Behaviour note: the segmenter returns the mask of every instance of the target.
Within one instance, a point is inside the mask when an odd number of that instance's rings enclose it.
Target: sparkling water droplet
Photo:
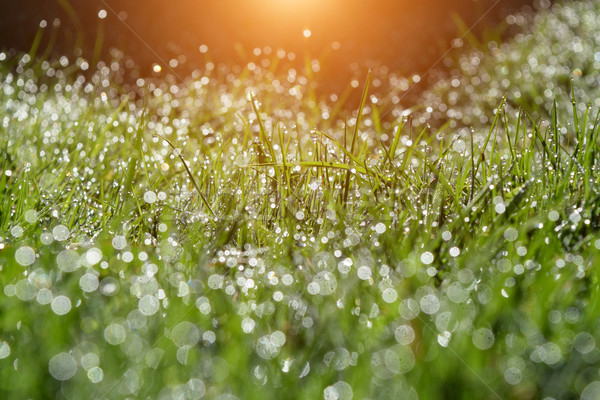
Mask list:
[[[67,272],[72,272],[76,270],[80,267],[80,256],[75,250],[65,249],[58,254],[56,259],[57,265],[62,271]]]
[[[192,378],[186,384],[185,390],[187,395],[187,398],[191,400],[199,400],[206,394],[206,390],[204,382],[200,379]]]
[[[452,334],[450,332],[446,331],[444,331],[437,335],[437,340],[439,345],[443,347],[448,347],[450,339]]]
[[[399,311],[402,317],[407,320],[411,320],[415,318],[419,315],[420,311],[419,305],[416,300],[411,298],[407,299],[404,299],[399,306]]]
[[[397,342],[402,345],[409,345],[414,341],[415,337],[415,333],[412,327],[408,325],[400,325],[395,331],[394,335]]]
[[[517,385],[521,382],[522,378],[522,371],[515,367],[511,367],[506,369],[504,376],[506,382],[511,385]]]
[[[44,288],[43,288],[38,291],[36,298],[37,302],[42,305],[50,304],[52,302],[53,296],[51,290]]]
[[[518,236],[518,232],[515,228],[511,227],[505,230],[503,235],[506,240],[512,242],[517,240]]]
[[[100,367],[96,366],[89,369],[87,373],[88,379],[93,383],[98,383],[102,381],[104,377],[104,373],[102,369]]]
[[[432,264],[434,260],[434,256],[431,252],[427,251],[421,255],[421,262],[426,265]]]
[[[85,254],[86,262],[93,266],[100,262],[102,258],[102,253],[100,249],[96,248],[90,248]]]
[[[99,286],[99,281],[97,276],[91,273],[87,273],[83,275],[82,275],[79,281],[79,285],[81,289],[85,292],[92,292],[96,290]]]
[[[171,338],[177,347],[191,347],[197,344],[200,339],[200,333],[197,327],[192,323],[187,321],[183,321],[175,326],[172,331]]]
[[[125,237],[123,236],[115,236],[112,240],[112,245],[114,249],[119,250],[123,250],[127,246],[127,242]]]
[[[24,214],[24,217],[27,222],[31,224],[35,223],[38,219],[38,214],[35,210],[29,209],[31,210],[27,210]]]
[[[286,337],[284,333],[280,331],[276,331],[271,334],[270,339],[273,344],[280,347],[284,345],[286,341]]]
[[[580,400],[596,400],[600,399],[600,381],[595,381],[591,383],[586,387],[585,388],[581,394]]]
[[[433,294],[424,295],[420,302],[420,306],[422,311],[427,314],[433,314],[437,312],[440,308],[440,303],[437,297]]]
[[[383,234],[386,230],[386,226],[385,224],[380,222],[375,225],[375,231],[379,234]]]
[[[472,335],[472,339],[473,343],[478,349],[482,350],[486,350],[492,347],[495,341],[494,333],[489,329],[485,328],[481,328],[474,331]]]
[[[50,360],[49,365],[49,372],[54,378],[58,380],[65,381],[71,379],[75,374],[77,370],[77,366],[75,361],[72,356],[67,353],[63,352],[56,355]]]
[[[388,303],[392,303],[396,301],[398,297],[398,295],[395,289],[391,288],[385,288],[382,293],[382,297],[385,302]]]
[[[124,342],[127,336],[127,332],[125,328],[120,324],[116,323],[111,323],[104,331],[104,337],[107,342],[112,345],[116,345],[120,344]]]
[[[56,241],[66,241],[68,238],[70,233],[69,229],[65,226],[61,224],[54,227],[52,231],[53,236]]]
[[[319,288],[318,291],[321,295],[325,296],[334,293],[337,287],[337,282],[336,278],[334,274],[328,271],[322,271],[315,275],[313,282],[317,283]]]
[[[54,313],[58,315],[63,315],[68,313],[71,309],[71,302],[69,298],[63,295],[55,296],[51,303],[51,308]]]
[[[156,192],[148,190],[150,191],[146,191],[143,197],[143,198],[145,202],[151,204],[155,202],[156,202],[157,198]]]
[[[18,238],[22,236],[24,232],[23,228],[19,226],[13,226],[10,231],[12,236],[16,238]]]
[[[40,234],[40,240],[42,244],[46,245],[50,245],[54,240],[54,239],[53,235],[49,232],[44,232]]]
[[[149,316],[155,314],[159,309],[160,304],[158,299],[152,295],[146,295],[139,299],[138,305],[138,309],[143,315]]]
[[[10,347],[7,342],[3,341],[0,341],[0,359],[2,359],[6,358],[11,354],[11,350]]]
[[[243,332],[246,333],[251,333],[254,329],[256,324],[254,320],[251,318],[247,317],[243,319],[241,324]]]
[[[27,246],[23,246],[16,250],[15,255],[15,259],[20,265],[24,266],[28,266],[34,263],[36,258],[35,252],[32,247]]]
[[[385,365],[390,371],[396,374],[404,374],[410,371],[414,367],[415,363],[415,356],[410,347],[398,344],[385,351],[384,355],[384,359]]]
[[[574,348],[579,352],[583,354],[587,354],[594,350],[596,344],[595,339],[590,333],[586,332],[582,332],[577,334],[573,341]]]

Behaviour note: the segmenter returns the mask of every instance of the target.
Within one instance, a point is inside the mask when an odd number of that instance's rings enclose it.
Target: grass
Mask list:
[[[296,83],[308,82],[301,73],[256,67],[236,72],[212,64],[183,83],[171,79],[138,81],[136,88],[123,83],[124,68],[115,62],[87,75],[81,71],[83,60],[50,62],[30,56],[1,56],[0,145],[0,392],[3,398],[26,398],[331,399],[442,398],[593,399],[598,395],[598,341],[600,236],[599,104],[579,104],[596,93],[595,79],[566,69],[567,82],[555,77],[545,83],[573,87],[539,102],[535,85],[522,83],[517,100],[503,71],[523,67],[530,43],[562,26],[560,46],[596,28],[581,12],[600,12],[592,1],[557,6],[535,17],[530,31],[486,54],[480,49],[459,57],[457,62],[479,58],[479,69],[470,76],[466,63],[421,98],[423,105],[410,114],[394,106],[393,96],[370,91],[370,83],[382,78],[380,70],[366,76],[360,103],[352,107],[347,96],[322,101]],[[569,21],[578,14],[584,22],[575,28]],[[593,53],[581,59],[594,66]]]

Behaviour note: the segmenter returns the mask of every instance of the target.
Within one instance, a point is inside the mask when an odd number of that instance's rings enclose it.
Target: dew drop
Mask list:
[[[443,347],[448,347],[451,337],[451,333],[447,331],[444,331],[437,335],[437,340],[439,345]]]
[[[64,381],[68,380],[74,376],[77,370],[77,366],[75,361],[72,356],[67,353],[63,352],[56,355],[50,360],[49,365],[49,372],[55,379],[59,380]]]
[[[420,307],[423,312],[427,314],[433,314],[437,312],[440,308],[440,303],[438,299],[435,295],[431,294],[430,294],[423,296],[423,297],[420,302]]]
[[[516,228],[510,227],[505,230],[503,235],[506,240],[511,242],[516,241],[518,237],[518,232]]]
[[[11,354],[11,350],[10,347],[7,342],[3,341],[0,341],[0,359],[2,359],[6,358]]]
[[[112,245],[114,249],[118,250],[122,250],[127,246],[127,242],[125,237],[123,236],[115,236],[112,240]]]
[[[36,256],[35,252],[32,247],[27,246],[23,246],[16,250],[15,255],[15,259],[20,265],[24,266],[28,266],[34,263]]]
[[[159,309],[160,304],[157,298],[152,295],[146,295],[139,299],[138,306],[138,310],[143,314],[147,316],[154,315]]]
[[[102,381],[104,377],[104,373],[102,369],[100,367],[96,366],[91,368],[90,368],[87,373],[88,379],[93,383],[98,383]]]
[[[43,288],[38,291],[36,298],[37,302],[42,305],[50,304],[52,302],[53,296],[52,291],[46,288]]]
[[[421,255],[421,262],[426,265],[430,265],[434,260],[434,256],[431,252],[427,251]]]
[[[51,308],[54,313],[58,315],[64,315],[68,313],[71,309],[71,302],[69,298],[63,295],[55,296],[51,303]]]
[[[53,236],[56,241],[65,241],[68,239],[70,232],[68,228],[64,225],[61,224],[54,227],[52,231]]]
[[[586,387],[585,388],[581,394],[580,400],[596,400],[600,399],[600,381],[595,381],[591,383]]]
[[[395,331],[394,335],[397,342],[402,345],[409,345],[414,341],[415,337],[415,333],[413,329],[410,325],[400,325]]]
[[[96,290],[99,286],[99,281],[97,276],[91,273],[87,273],[83,275],[82,275],[79,281],[79,285],[81,289],[85,292],[92,292]]]
[[[56,258],[57,265],[62,271],[67,272],[72,272],[76,270],[80,267],[80,256],[75,250],[65,249],[58,254]]]
[[[146,191],[143,197],[144,201],[147,203],[151,204],[157,201],[157,196],[155,192],[153,191]]]
[[[122,343],[125,341],[127,334],[126,330],[121,324],[117,323],[111,323],[104,331],[104,337],[107,342],[112,345],[117,345]]]
[[[172,331],[171,338],[177,347],[191,347],[197,344],[200,339],[200,333],[197,327],[192,323],[187,321],[183,321],[178,324],[174,327]]]
[[[489,329],[485,328],[481,328],[474,331],[472,335],[472,339],[473,343],[478,349],[482,350],[486,350],[492,347],[495,341],[494,333]]]
[[[387,288],[383,290],[382,295],[383,300],[387,303],[392,303],[396,301],[398,297],[398,295],[395,289],[391,288]]]

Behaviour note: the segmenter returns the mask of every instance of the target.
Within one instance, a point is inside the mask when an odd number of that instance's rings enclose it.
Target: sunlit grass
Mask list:
[[[463,80],[489,75],[489,84],[505,79],[487,53],[475,52],[482,65],[472,77],[465,70],[425,95],[416,110],[431,108],[429,114],[393,108],[393,96],[373,94],[372,81],[383,77],[376,71],[365,78],[359,104],[350,105],[348,95],[321,100],[310,90],[309,71],[271,71],[254,66],[235,73],[212,65],[185,82],[138,80],[135,88],[121,82],[119,64],[110,64],[87,76],[81,72],[82,60],[51,63],[27,56],[1,57],[0,126],[0,392],[3,398],[161,398],[191,399],[370,398],[596,398],[598,391],[598,283],[600,200],[598,104],[580,108],[580,101],[598,90],[581,82],[536,106],[518,102],[510,90],[491,92],[484,84],[464,88]],[[580,2],[537,17],[532,35],[548,33],[548,21],[562,21],[583,10],[600,14],[594,2]],[[519,38],[503,46],[508,55],[523,53],[526,41]],[[506,67],[523,65],[524,59],[505,58]],[[520,100],[531,94],[532,89],[522,85]],[[578,37],[566,29],[561,39]],[[456,116],[479,115],[478,122]],[[470,101],[444,100],[464,96]]]

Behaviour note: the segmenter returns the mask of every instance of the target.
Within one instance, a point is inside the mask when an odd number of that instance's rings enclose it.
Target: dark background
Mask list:
[[[28,51],[42,19],[47,21],[38,55],[49,49],[55,54],[82,55],[91,60],[98,59],[99,48],[103,57],[107,57],[109,47],[117,47],[136,61],[143,73],[150,73],[152,64],[160,62],[157,55],[164,60],[179,59],[175,71],[184,75],[208,61],[244,64],[254,59],[253,49],[269,46],[275,51],[280,47],[298,54],[296,62],[304,62],[304,55],[327,60],[322,63],[322,74],[331,79],[346,79],[353,67],[358,70],[373,60],[402,74],[422,73],[449,47],[452,39],[460,35],[454,16],[458,16],[468,26],[474,24],[497,0],[226,0],[182,0],[176,1],[142,0],[106,0],[105,4],[95,0],[0,0],[0,48]],[[474,31],[480,38],[483,31],[502,32],[506,15],[522,7],[536,8],[536,0],[501,0],[475,27]],[[126,22],[157,54],[147,49],[120,19]],[[97,15],[100,9],[107,9],[107,18],[101,21]],[[198,47],[203,44],[208,46],[208,53],[202,55]],[[308,27],[313,34],[307,39],[301,34]],[[332,42],[340,42],[339,50],[332,50]],[[54,27],[59,18],[61,27]]]

